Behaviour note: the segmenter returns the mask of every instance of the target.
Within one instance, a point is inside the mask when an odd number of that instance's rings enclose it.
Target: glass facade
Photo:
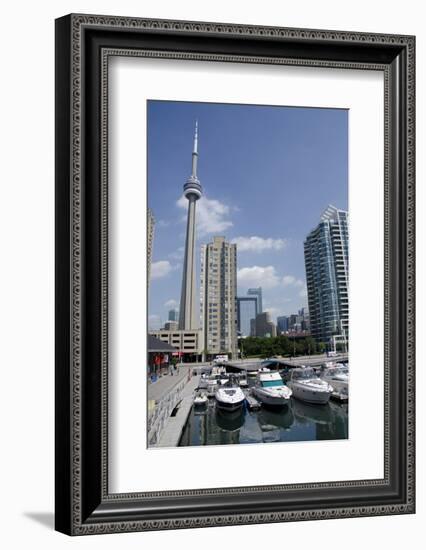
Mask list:
[[[349,262],[348,247],[348,212],[329,206],[323,214],[317,227],[309,233],[304,244],[304,250],[311,332],[313,337],[322,342],[331,343],[333,338],[344,342],[347,349],[349,331],[349,309],[348,292],[349,288],[348,277]]]
[[[256,296],[257,298],[257,313],[261,313],[263,312],[262,293],[262,289],[263,288],[259,287],[257,288],[249,288],[247,292],[248,297],[249,296]]]
[[[241,336],[245,337],[248,336],[253,336],[252,332],[251,321],[255,319],[257,314],[257,297],[237,297],[237,308],[238,330]]]

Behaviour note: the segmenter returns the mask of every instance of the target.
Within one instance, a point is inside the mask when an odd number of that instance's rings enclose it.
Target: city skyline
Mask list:
[[[188,177],[195,119],[200,123],[200,160],[199,173],[206,194],[197,203],[196,286],[200,285],[200,248],[217,235],[237,245],[237,296],[246,295],[248,288],[262,287],[264,304],[263,309],[270,312],[273,319],[281,315],[287,315],[307,306],[306,287],[303,251],[303,241],[329,203],[347,210],[347,114],[345,110],[185,103],[149,101],[148,109],[148,205],[154,213],[156,227],[151,268],[149,311],[149,329],[159,328],[167,319],[168,310],[179,307],[182,277],[187,201],[182,195],[182,185]]]

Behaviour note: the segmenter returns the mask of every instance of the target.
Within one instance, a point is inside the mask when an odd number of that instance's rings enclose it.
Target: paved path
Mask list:
[[[178,373],[173,375],[168,374],[162,377],[155,382],[148,385],[148,399],[158,401],[171,391],[175,385],[179,383],[182,379],[188,376],[188,370],[193,367],[180,366],[178,369]]]
[[[192,378],[185,387],[183,391],[182,398],[175,416],[170,416],[163,430],[158,446],[161,447],[174,447],[178,446],[182,433],[193,404],[193,393],[198,385],[198,377],[192,377]]]

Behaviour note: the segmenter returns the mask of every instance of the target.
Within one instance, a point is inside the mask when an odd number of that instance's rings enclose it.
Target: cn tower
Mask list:
[[[196,202],[202,197],[202,187],[197,176],[198,150],[198,121],[196,121],[192,157],[192,173],[184,185],[183,188],[185,198],[188,199],[188,209],[186,233],[185,251],[183,269],[179,319],[179,330],[194,330],[198,328],[196,312],[196,281],[195,258],[195,228]]]

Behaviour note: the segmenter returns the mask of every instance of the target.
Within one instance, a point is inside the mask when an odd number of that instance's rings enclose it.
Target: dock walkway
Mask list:
[[[162,399],[165,395],[169,394],[172,389],[183,379],[188,375],[189,367],[184,366],[180,366],[177,373],[164,375],[155,382],[148,385],[148,399],[158,401]]]
[[[160,439],[157,445],[159,447],[174,447],[178,446],[182,433],[192,407],[194,390],[198,387],[199,377],[193,376],[186,385],[182,394],[182,399],[177,408],[176,416],[170,416],[167,421],[162,432]]]

